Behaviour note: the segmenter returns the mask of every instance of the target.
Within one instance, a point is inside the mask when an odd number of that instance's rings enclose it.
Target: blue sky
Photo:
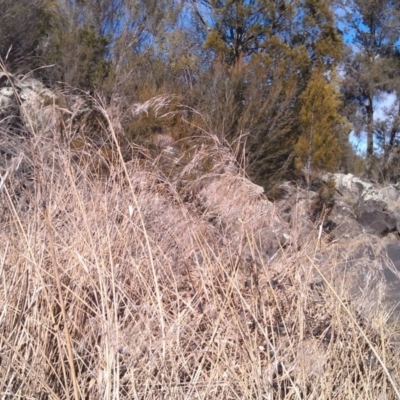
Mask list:
[[[375,106],[374,113],[374,121],[376,122],[385,120],[388,118],[385,111],[393,106],[397,99],[397,95],[394,93],[380,93],[379,97],[374,99]],[[337,17],[337,26],[343,33],[343,41],[352,48],[355,52],[360,51],[354,43],[355,32],[343,22],[344,10],[337,7],[333,10]],[[361,132],[361,134],[357,136],[354,132],[350,132],[349,140],[353,147],[359,155],[365,155],[367,145],[366,132]]]
[[[375,103],[377,104],[374,113],[374,121],[376,122],[386,120],[387,116],[384,111],[390,108],[395,104],[398,96],[394,93],[383,94],[379,100]],[[359,155],[365,155],[366,149],[366,132],[363,132],[358,136],[353,133],[355,132],[351,132],[349,139],[353,147]]]

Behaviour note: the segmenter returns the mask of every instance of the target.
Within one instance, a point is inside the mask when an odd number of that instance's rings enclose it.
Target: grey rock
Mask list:
[[[389,185],[379,190],[379,196],[391,202],[397,202],[400,196],[400,191],[393,186],[393,185]]]
[[[364,229],[362,225],[358,222],[353,207],[344,201],[338,194],[335,198],[334,205],[330,214],[328,218],[328,222],[332,224],[334,236],[338,239],[342,239],[346,240],[355,238],[364,233]]]
[[[357,220],[371,233],[379,235],[384,235],[397,229],[397,223],[395,214],[389,209],[388,203],[381,195],[378,191],[370,188],[363,196],[361,196],[355,206],[355,211],[357,216]]]
[[[397,241],[392,241],[387,243],[385,248],[387,255],[389,259],[393,265],[386,265],[384,272],[386,278],[389,283],[394,282],[398,282],[400,274],[400,243]],[[393,266],[395,268],[389,268]]]
[[[14,96],[14,92],[13,88],[9,87],[3,87],[1,88],[0,89],[0,114],[5,114],[13,112],[16,108],[16,104]]]
[[[373,186],[371,183],[365,182],[351,174],[344,174],[336,173],[328,176],[324,176],[325,181],[330,178],[334,180],[336,185],[337,190],[344,195],[357,196],[355,197],[362,196],[373,188]]]
[[[363,207],[359,213],[358,217],[358,221],[372,233],[380,235],[384,235],[397,229],[397,222],[392,213],[390,213],[378,210],[372,207]]]
[[[77,118],[89,113],[91,109],[87,107],[84,100],[78,96],[65,96],[59,92],[48,89],[43,83],[36,79],[22,75],[15,76],[11,74],[0,72],[0,126],[15,127],[15,132],[21,132],[23,131],[46,136],[63,135],[62,131],[75,124]]]
[[[382,188],[377,187],[371,183],[363,181],[351,174],[338,174],[332,174],[331,178],[335,181],[337,192],[335,196],[335,204],[329,217],[341,229],[337,229],[336,234],[340,236],[344,234],[343,230],[348,229],[350,236],[354,237],[358,222],[360,233],[366,232],[381,236],[393,231],[399,230],[400,226],[400,210],[395,206],[400,196],[400,192],[396,187],[389,185]]]

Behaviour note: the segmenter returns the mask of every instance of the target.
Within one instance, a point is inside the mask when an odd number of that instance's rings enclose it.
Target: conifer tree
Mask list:
[[[339,115],[340,103],[339,94],[334,85],[334,82],[328,80],[320,67],[313,72],[305,90],[301,96],[301,100],[302,104],[300,112],[301,135],[295,147],[296,161],[296,167],[304,172],[306,177],[309,182],[312,175],[321,171],[335,171],[340,165],[342,149],[341,142],[349,131],[349,125],[344,117]]]
[[[375,154],[374,148],[376,129],[374,121],[374,115],[379,97],[382,93],[391,92],[396,88],[397,68],[393,59],[397,52],[396,48],[400,37],[400,18],[398,1],[392,0],[338,0],[343,16],[341,20],[350,43],[344,66],[345,78],[343,86],[343,90],[349,110],[349,117],[358,132],[366,131],[367,135],[366,161],[367,173],[370,174]]]
[[[342,40],[335,26],[333,14],[329,6],[331,1],[311,0],[249,0],[193,0],[195,16],[203,30],[205,39],[202,47],[214,57],[211,65],[214,70],[216,64],[225,69],[225,74],[220,74],[222,81],[219,86],[224,93],[213,93],[213,99],[219,97],[218,106],[222,110],[218,119],[223,121],[224,137],[232,141],[243,134],[246,135],[248,170],[256,181],[267,186],[271,183],[270,177],[279,178],[291,164],[290,158],[301,132],[299,117],[301,105],[300,96],[316,67],[325,72],[334,70],[342,55]],[[224,101],[229,102],[229,108],[220,106]],[[214,74],[213,82],[218,74]],[[211,105],[213,100],[208,101]]]
[[[256,0],[252,1],[240,0],[193,0],[197,18],[206,30],[206,39],[204,43],[204,48],[208,48],[223,56],[225,62],[231,66],[255,54],[262,52],[267,40],[284,32],[288,33],[296,9],[292,1],[282,0],[275,1],[271,0]]]

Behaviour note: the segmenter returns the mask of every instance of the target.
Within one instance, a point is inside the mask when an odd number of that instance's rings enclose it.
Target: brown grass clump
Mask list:
[[[391,342],[393,330],[384,318],[377,295],[360,311],[357,300],[350,301],[343,260],[333,245],[328,246],[319,235],[304,232],[301,219],[293,219],[291,228],[282,221],[274,205],[266,200],[258,187],[247,180],[228,148],[211,135],[193,139],[192,147],[177,142],[154,158],[145,157],[146,152],[134,147],[127,162],[118,145],[121,127],[117,111],[111,114],[99,106],[105,122],[104,132],[115,145],[111,162],[103,153],[96,153],[109,167],[106,177],[95,174],[64,144],[36,133],[18,143],[19,152],[14,155],[8,146],[9,161],[3,165],[0,194],[1,220],[0,265],[0,391],[2,398],[47,399],[252,399],[395,399],[399,392],[400,360]],[[363,286],[366,292],[372,279]]]

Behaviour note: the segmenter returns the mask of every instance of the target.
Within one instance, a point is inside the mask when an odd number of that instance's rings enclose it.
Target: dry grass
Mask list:
[[[106,122],[104,129],[114,144],[112,162],[93,147],[91,151],[109,165],[106,176],[97,176],[87,164],[78,161],[66,145],[35,132],[19,141],[17,155],[7,140],[9,160],[3,164],[0,198],[0,393],[2,399],[281,399],[395,399],[398,395],[400,364],[397,352],[391,343],[395,329],[389,325],[380,303],[379,273],[364,282],[362,295],[350,303],[348,278],[352,273],[343,268],[343,251],[304,229],[304,215],[294,213],[290,227],[282,221],[275,206],[265,199],[258,188],[247,180],[228,149],[211,135],[195,139],[190,147],[172,157],[143,158],[144,151],[133,147],[131,160],[125,161],[118,143],[121,127],[118,112],[109,114],[99,106]],[[170,162],[172,173],[168,176],[166,162]]]

